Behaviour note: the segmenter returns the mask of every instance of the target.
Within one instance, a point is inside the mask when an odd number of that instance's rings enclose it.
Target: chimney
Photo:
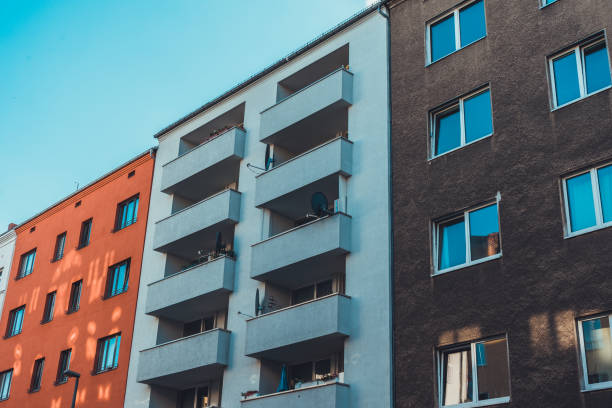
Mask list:
[[[7,231],[9,231],[17,227],[18,225],[13,223],[9,223]]]

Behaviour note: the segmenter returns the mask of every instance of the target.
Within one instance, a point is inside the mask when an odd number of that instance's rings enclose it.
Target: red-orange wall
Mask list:
[[[17,230],[16,248],[0,326],[0,334],[4,335],[10,310],[26,304],[22,333],[8,339],[0,338],[0,371],[14,369],[9,399],[0,403],[0,408],[9,407],[63,408],[70,406],[74,385],[73,378],[63,385],[54,385],[61,350],[72,348],[70,369],[81,373],[77,403],[77,407],[123,407],[140,273],[154,161],[147,153],[21,226]],[[92,375],[98,339],[117,332],[122,332],[118,368],[98,375]],[[103,301],[108,267],[127,258],[131,259],[128,291]],[[137,222],[123,229],[113,233],[117,203],[140,193]],[[15,281],[21,254],[37,247],[33,273]],[[83,278],[80,309],[72,314],[66,314],[71,283]],[[46,357],[41,388],[38,392],[28,394],[35,358]],[[92,216],[93,222],[89,246],[77,250],[81,223]],[[57,289],[53,321],[41,324],[46,295]],[[51,263],[57,235],[65,231],[67,235],[63,259]],[[128,173],[133,170],[136,174],[128,178]],[[81,201],[81,205],[75,208],[76,201]]]

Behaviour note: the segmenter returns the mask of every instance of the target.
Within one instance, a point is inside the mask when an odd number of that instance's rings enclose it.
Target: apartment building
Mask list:
[[[125,407],[220,407],[227,408],[318,407],[388,407],[391,403],[389,116],[387,49],[388,23],[384,12],[374,5],[156,134],[159,144],[155,168]]]
[[[609,46],[612,23],[612,3],[607,0],[528,0],[514,1],[492,0],[396,0],[389,2],[391,19],[393,224],[394,235],[394,329],[395,397],[396,407],[474,407],[478,406],[579,408],[612,407],[612,378],[610,318],[612,311],[612,280],[609,276],[612,253],[612,129]]]
[[[131,343],[154,162],[153,151],[147,151],[31,218],[17,227],[14,255],[0,325],[5,332],[0,342],[0,407],[67,407],[72,403],[75,380],[66,374],[67,369],[81,375],[76,402],[78,407],[118,407],[123,406]]]
[[[6,232],[0,234],[0,316],[2,312],[6,290],[8,283],[9,277],[15,244],[16,234],[14,230],[15,224],[10,224]]]

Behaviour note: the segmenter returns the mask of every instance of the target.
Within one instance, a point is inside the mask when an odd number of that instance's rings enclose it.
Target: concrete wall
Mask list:
[[[388,142],[386,20],[375,12],[258,81],[160,137],[148,228],[145,244],[143,271],[135,328],[132,357],[126,395],[126,407],[149,407],[151,387],[137,382],[138,351],[155,345],[158,319],[144,314],[148,284],[163,277],[166,254],[153,251],[153,242],[156,231],[155,222],[171,214],[172,197],[161,192],[162,165],[176,157],[181,137],[241,103],[245,102],[244,126],[246,133],[244,158],[240,165],[238,186],[241,193],[240,222],[235,226],[234,247],[237,255],[234,291],[230,294],[227,327],[231,333],[228,365],[223,374],[222,407],[239,408],[241,392],[260,389],[260,361],[245,355],[246,318],[237,312],[252,314],[256,288],[263,292],[264,284],[250,278],[251,245],[263,239],[264,211],[255,207],[255,175],[245,167],[249,162],[259,166],[263,161],[266,145],[259,142],[260,112],[276,103],[277,83],[307,65],[348,43],[350,48],[350,70],[353,74],[353,104],[349,111],[349,132],[353,147],[353,174],[348,183],[348,213],[353,217],[351,239],[354,251],[346,259],[346,294],[352,297],[351,336],[345,343],[345,379],[350,385],[351,407],[390,406],[390,290],[389,249],[390,243]]]
[[[540,9],[538,0],[485,0],[487,37],[425,68],[425,22],[458,4],[460,0],[410,0],[396,3],[391,10],[391,47],[393,125],[392,142],[395,267],[395,385],[396,407],[437,407],[434,347],[508,333],[511,399],[508,407],[596,408],[612,406],[612,391],[581,392],[576,327],[578,317],[612,310],[612,281],[610,277],[612,229],[606,229],[564,240],[559,178],[563,173],[612,158],[612,93],[605,91],[551,113],[547,76],[547,56],[598,31],[612,28],[612,4],[609,0],[559,1]],[[502,258],[432,277],[431,220],[496,196],[501,193],[500,212]],[[428,110],[486,83],[491,84],[494,136],[428,161]]]
[[[6,289],[9,281],[9,277],[11,274],[11,266],[14,253],[16,234],[13,228],[0,235],[0,270],[2,270],[2,274],[0,277],[0,316],[2,313]]]

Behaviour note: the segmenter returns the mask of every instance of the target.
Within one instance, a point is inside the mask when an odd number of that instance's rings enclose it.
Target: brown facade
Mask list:
[[[461,3],[457,0],[408,0],[391,2],[392,140],[394,233],[394,324],[395,398],[397,407],[438,407],[436,352],[440,347],[502,335],[509,339],[510,402],[501,406],[522,407],[612,407],[612,390],[583,391],[577,319],[612,310],[612,280],[609,273],[612,262],[612,229],[608,228],[569,238],[565,238],[561,176],[612,159],[611,91],[606,90],[554,111],[551,107],[546,57],[595,33],[612,29],[612,3],[608,0],[561,0],[542,8],[537,0],[485,0],[488,36],[432,64],[426,65],[426,22]],[[432,221],[494,198],[498,195],[502,257],[433,277]],[[433,159],[429,155],[429,111],[485,84],[490,84],[494,135]]]

